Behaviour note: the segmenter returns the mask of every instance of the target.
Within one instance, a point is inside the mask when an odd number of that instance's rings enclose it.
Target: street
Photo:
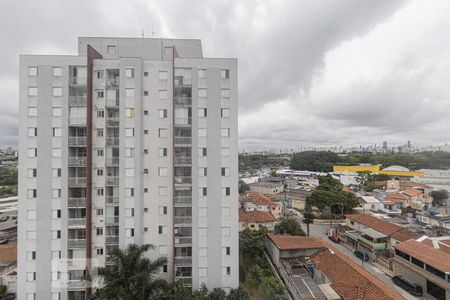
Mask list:
[[[362,267],[367,271],[385,283],[393,288],[401,295],[406,299],[416,300],[421,298],[415,297],[408,293],[404,290],[393,283],[390,276],[383,271],[379,268],[371,263],[364,262],[358,258],[354,255],[352,250],[341,244],[335,243],[328,239],[327,233],[330,228],[330,224],[310,224],[310,236],[319,238],[331,245],[340,251],[344,254],[350,259],[354,262]],[[288,216],[297,219],[301,224],[306,234],[306,224],[302,223],[302,216]]]

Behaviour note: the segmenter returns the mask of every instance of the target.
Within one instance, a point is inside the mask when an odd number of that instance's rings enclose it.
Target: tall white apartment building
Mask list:
[[[95,279],[95,267],[108,265],[110,251],[116,247],[124,248],[129,244],[151,244],[156,247],[148,253],[150,259],[164,256],[169,259],[159,275],[169,281],[179,280],[195,289],[205,283],[208,288],[234,288],[238,286],[238,199],[237,59],[203,58],[201,40],[125,38],[82,38],[78,39],[78,55],[22,55],[20,59],[20,125],[19,164],[18,299],[84,299],[91,291],[83,276],[89,273]]]

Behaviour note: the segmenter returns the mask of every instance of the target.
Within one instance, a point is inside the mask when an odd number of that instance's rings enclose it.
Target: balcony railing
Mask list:
[[[175,240],[175,244],[178,245],[188,245],[192,244],[192,237],[177,237],[176,235]]]
[[[107,157],[105,160],[105,165],[108,166],[118,166],[119,164],[119,157]]]
[[[68,140],[69,147],[72,146],[76,146],[85,147],[87,144],[87,138],[84,136],[81,136],[77,137],[69,137]]]
[[[68,218],[68,227],[85,227],[86,225],[86,219],[84,218]]]
[[[86,85],[87,83],[87,78],[85,77],[69,77],[69,84],[72,85]]]
[[[86,198],[68,198],[68,207],[85,207],[86,205]]]
[[[175,184],[190,184],[192,181],[192,177],[190,176],[175,176],[174,179]]]
[[[68,239],[68,247],[71,248],[84,248],[86,245],[86,240],[84,239]]]
[[[178,256],[180,257],[175,257],[174,261],[174,265],[177,266],[188,266],[192,265],[192,257],[188,257]]]
[[[106,196],[105,200],[106,204],[118,204],[119,202],[119,197],[117,196]]]
[[[105,244],[111,245],[112,244],[118,244],[119,240],[119,237],[117,236],[106,236],[105,239]]]
[[[188,156],[190,157],[184,156],[175,156],[175,160],[174,162],[175,164],[179,164],[184,165],[193,163],[192,162],[192,157]]]
[[[87,119],[85,118],[87,117],[69,117],[69,125],[72,126],[86,126]]]
[[[174,219],[174,224],[191,224],[192,222],[192,216],[175,216]]]
[[[119,123],[119,118],[107,118],[106,121],[106,126],[109,127],[118,127],[120,122]]]
[[[118,88],[120,84],[120,82],[119,78],[115,78],[111,79],[107,79],[105,84],[106,88]]]
[[[192,197],[190,196],[175,196],[174,198],[174,202],[175,206],[184,206],[189,205],[189,207],[192,203]]]
[[[192,137],[175,137],[175,141],[174,139],[175,144],[182,144],[184,145],[193,143],[192,142]]]
[[[185,286],[192,286],[192,277],[185,276],[181,276],[180,274],[180,276],[176,275],[175,280],[175,281],[179,281],[180,282]]]
[[[119,177],[117,176],[108,176],[107,178],[106,176],[105,184],[109,186],[114,185],[114,186],[119,185]]]
[[[119,137],[107,137],[106,140],[106,146],[119,146]]]
[[[105,219],[105,223],[109,225],[112,224],[118,224],[119,222],[119,216],[106,216]]]
[[[371,249],[378,250],[382,250],[387,249],[387,243],[379,243],[373,242],[361,236],[360,235],[358,239],[369,246],[373,248]]]
[[[83,96],[69,96],[68,101],[69,106],[86,106],[87,104],[87,97]]]
[[[107,108],[118,108],[120,103],[119,100],[120,99],[106,99],[105,106]]]
[[[192,119],[188,117],[186,118],[175,118],[175,126],[188,126],[192,124]]]
[[[69,187],[82,187],[86,186],[86,177],[69,177],[68,179],[68,183]]]
[[[69,157],[68,162],[68,166],[71,167],[85,167],[86,165],[86,157]]]
[[[175,106],[191,106],[192,104],[192,98],[190,97],[176,97],[174,98]]]

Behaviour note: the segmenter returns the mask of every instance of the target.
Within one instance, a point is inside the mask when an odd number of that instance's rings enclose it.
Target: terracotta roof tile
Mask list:
[[[446,272],[450,272],[450,253],[444,250],[434,248],[431,240],[427,239],[419,243],[417,240],[410,240],[394,245],[395,248],[403,252],[420,260],[425,263],[430,265],[441,271]]]
[[[260,223],[275,222],[276,220],[274,216],[269,212],[256,211],[246,212],[240,209],[239,214],[239,222],[254,223]]]
[[[0,261],[1,263],[10,262],[16,262],[17,260],[17,245],[15,244],[7,244],[5,245],[0,245]]]
[[[420,196],[424,194],[422,190],[420,190],[413,188],[407,188],[409,189],[402,190],[401,193],[408,195],[412,197]]]
[[[247,196],[251,198],[253,203],[257,205],[268,205],[272,207],[276,206],[275,202],[274,204],[271,198],[258,192],[247,192],[246,195]]]
[[[324,242],[321,240],[316,238],[303,236],[278,235],[274,234],[268,234],[268,236],[277,247],[278,249],[283,250],[305,249],[318,248],[325,248]]]
[[[335,250],[330,246],[333,250],[323,250],[311,256],[311,258],[317,268],[321,270],[331,281],[331,285],[336,292],[344,299],[349,300],[358,300],[362,299],[371,300],[384,300],[405,299],[393,289],[346,257],[340,252]]]

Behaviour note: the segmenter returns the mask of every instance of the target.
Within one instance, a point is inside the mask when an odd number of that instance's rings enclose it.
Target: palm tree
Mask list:
[[[156,248],[149,244],[140,245],[131,244],[124,250],[117,248],[111,252],[111,257],[112,265],[105,267],[98,267],[97,272],[102,287],[96,291],[92,298],[93,299],[144,300],[157,298],[167,287],[166,281],[159,279],[155,279],[155,275],[159,272],[160,268],[167,262],[166,258],[159,258],[152,261],[142,255],[150,249]]]

